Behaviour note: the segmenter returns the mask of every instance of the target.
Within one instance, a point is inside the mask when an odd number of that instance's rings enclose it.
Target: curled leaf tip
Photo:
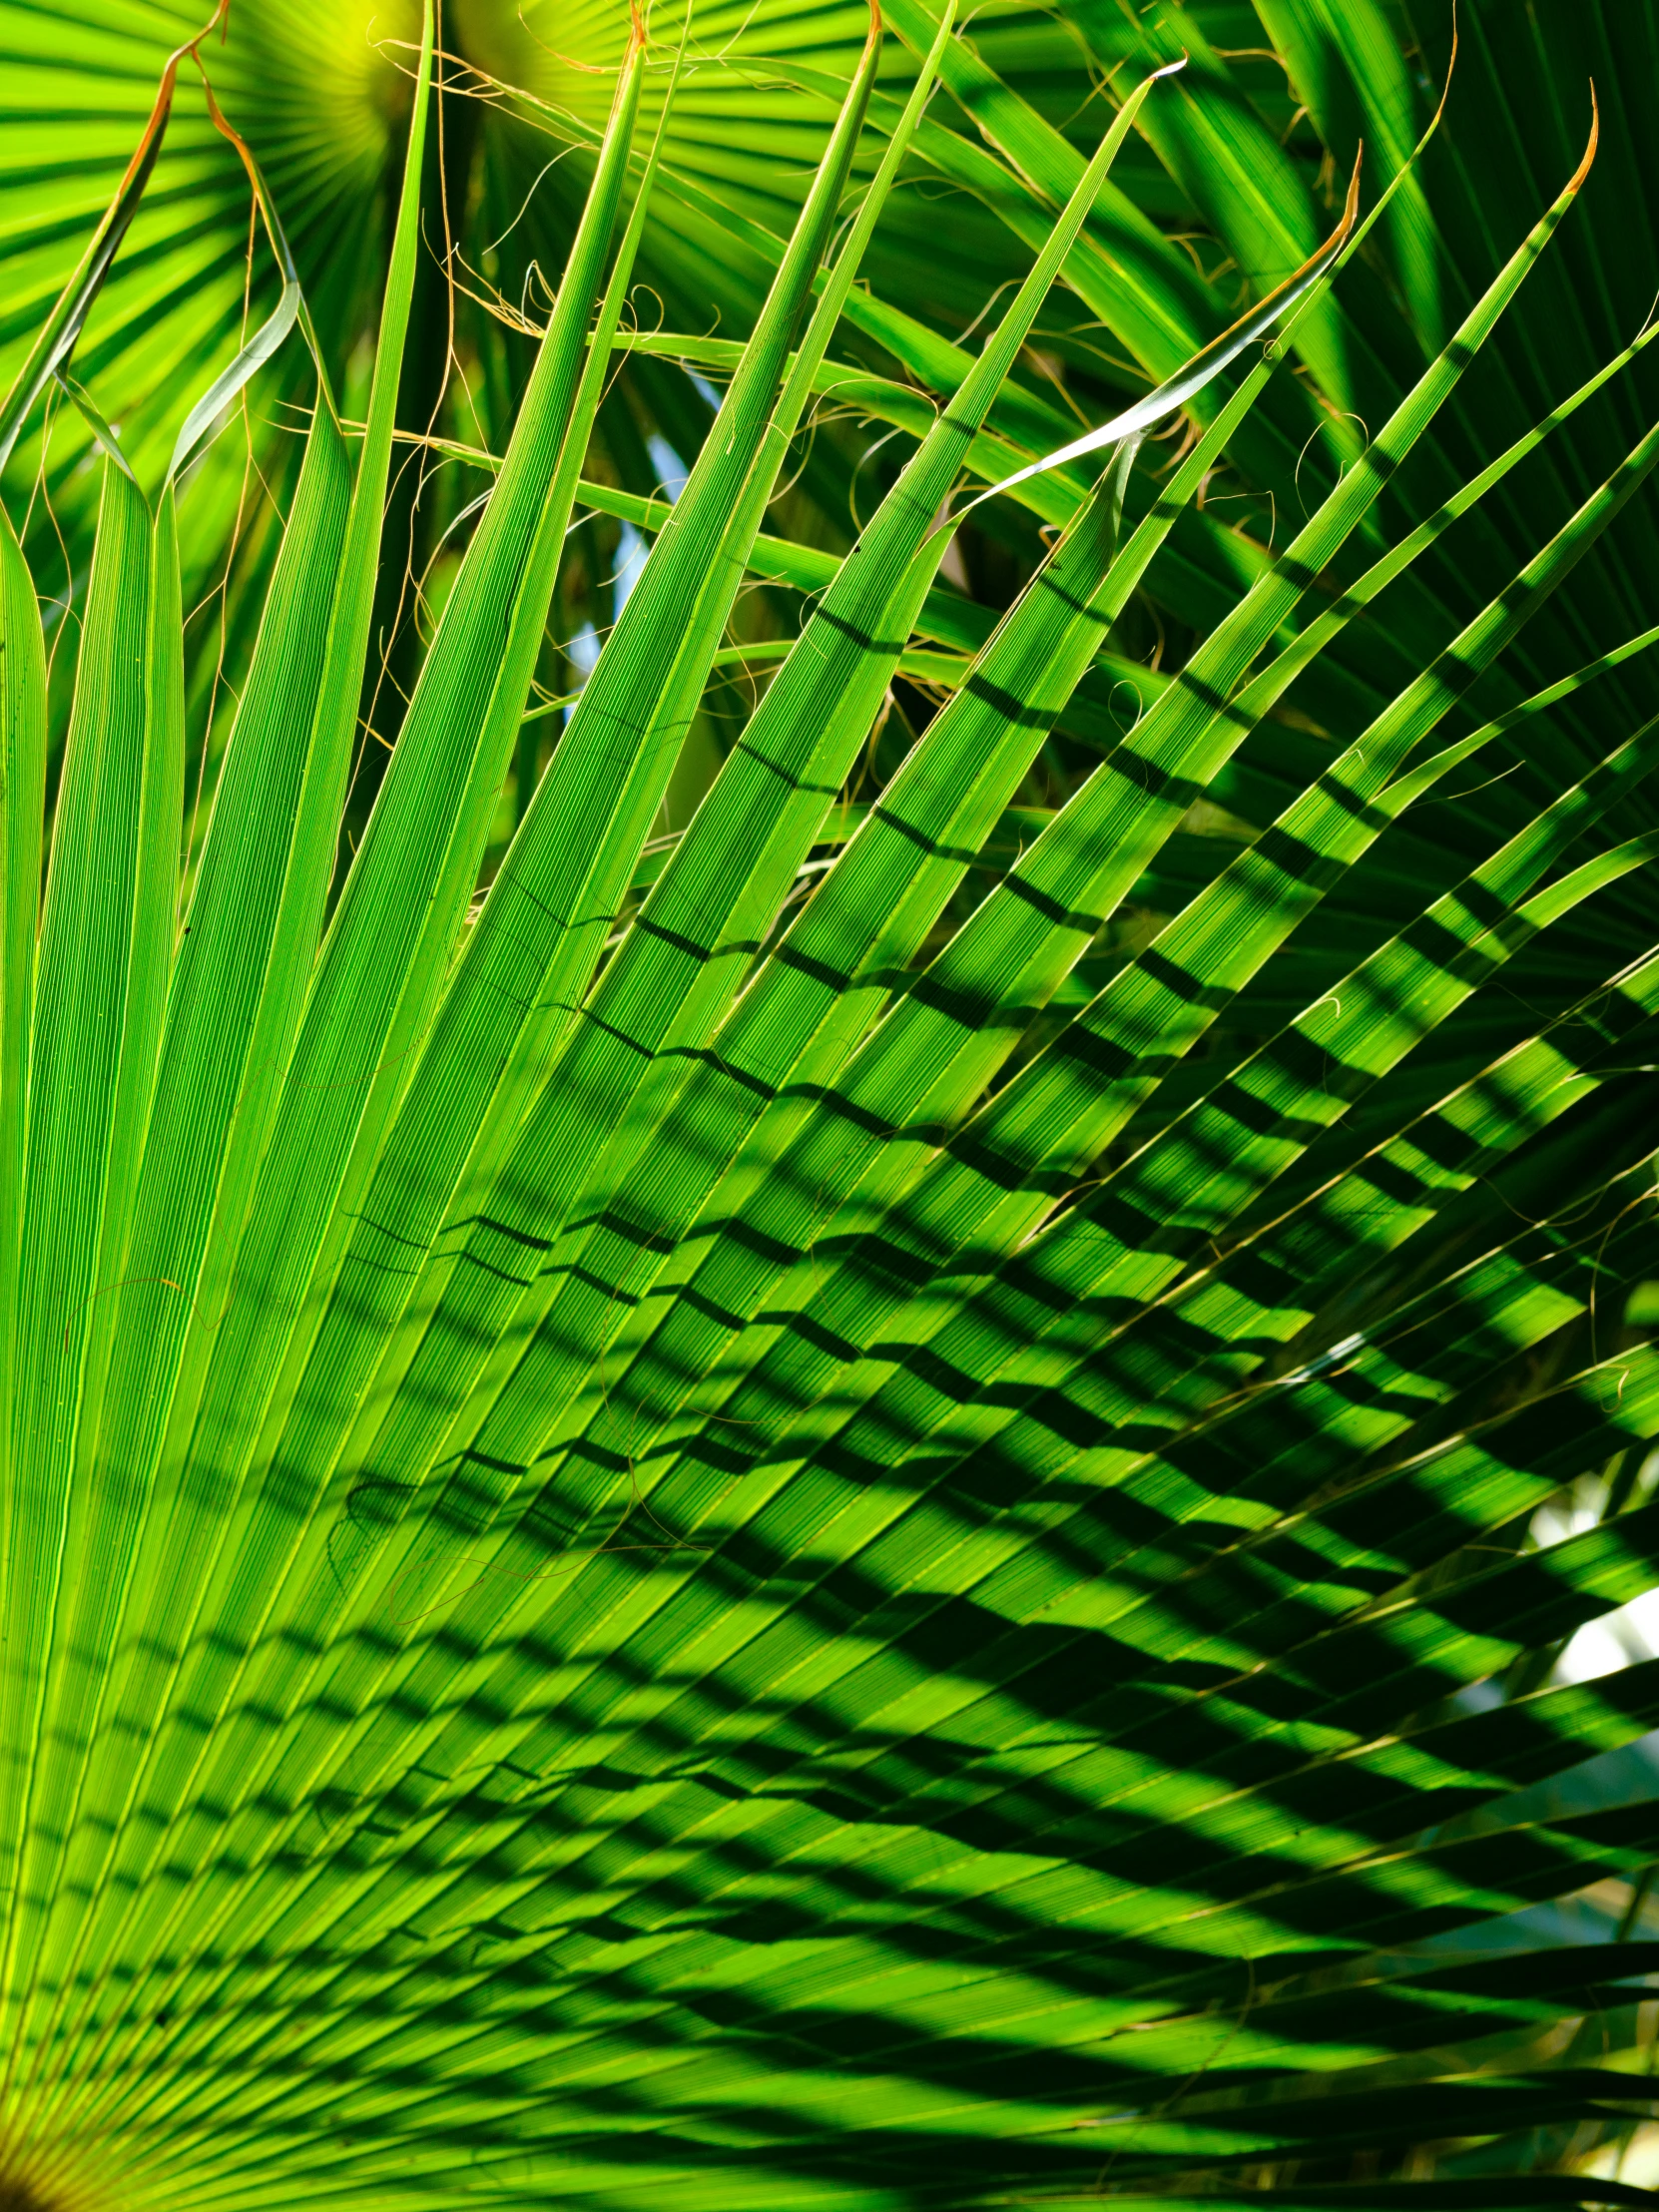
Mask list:
[[[1584,153],[1565,190],[1567,194],[1576,194],[1586,179],[1596,157],[1599,140],[1599,109],[1594,81],[1590,79],[1589,84],[1591,107],[1591,119],[1589,135]]]
[[[1186,70],[1190,60],[1190,53],[1184,48],[1179,59],[1165,64],[1152,72],[1149,82],[1155,82],[1159,79],[1171,76]]]
[[[1450,45],[1445,76],[1435,110],[1411,160],[1413,162],[1437,129],[1443,117],[1447,103],[1458,56],[1459,44],[1456,8],[1456,0],[1452,0],[1450,19]]]
[[[878,46],[883,36],[884,26],[879,0],[868,0],[869,24],[866,43],[870,47]]]
[[[1345,242],[1352,231],[1358,217],[1360,188],[1366,142],[1361,138],[1357,146],[1355,163],[1345,204],[1344,214],[1335,243]]]
[[[61,366],[53,371],[56,382],[76,408],[91,431],[95,443],[143,497],[142,488],[121,444],[118,430],[109,423],[88,390]]]
[[[297,282],[295,266],[267,184],[252,149],[226,117],[220,107],[200,55],[194,57],[202,84],[210,118],[215,128],[235,149],[248,176],[273,251],[287,282]]]
[[[82,257],[0,406],[0,467],[8,460],[31,407],[53,375],[67,368],[88,316],[104,284],[154,169],[171,116],[179,69],[186,57],[200,62],[199,47],[218,29],[228,27],[230,0],[216,0],[212,16],[199,32],[176,48],[165,62],[151,112],[114,196]]]
[[[988,486],[934,530],[953,530],[976,506],[1055,467],[1137,436],[1151,425],[1185,406],[1244,350],[1263,337],[1338,266],[1339,258],[1356,230],[1364,150],[1363,143],[1357,153],[1342,219],[1331,236],[1304,265],[1187,363],[1178,373],[1109,422]],[[1138,99],[1152,82],[1149,77],[1130,99]]]
[[[188,58],[197,61],[199,48],[218,29],[223,40],[228,33],[230,0],[218,0],[213,14],[201,30],[174,50],[166,59],[151,117],[129,163],[117,196],[146,176],[158,150],[169,119],[179,66]]]

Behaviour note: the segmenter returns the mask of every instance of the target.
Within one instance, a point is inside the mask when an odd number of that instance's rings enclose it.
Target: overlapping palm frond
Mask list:
[[[49,319],[119,134],[85,118],[20,156],[16,348],[82,388],[23,375],[0,567],[5,812],[0,1056],[5,1634],[0,1650],[0,2193],[25,2211],[491,2203],[935,2212],[1123,2197],[1461,2208],[1650,2201],[1659,1666],[1642,1641],[1659,1525],[1655,604],[1653,244],[1628,110],[1650,11],[1539,14],[1527,53],[1496,8],[1421,32],[1359,0],[1263,0],[1254,56],[1232,7],[975,19],[898,0],[887,17],[632,22],[425,12],[361,81],[292,61],[345,32],[286,4],[202,56],[268,187],[270,296],[244,288],[248,204],[238,147],[181,111],[71,361]],[[472,380],[434,408],[436,144],[464,114],[468,268],[512,299],[478,243],[555,128],[573,150],[521,226],[547,271],[530,330],[479,319]],[[0,18],[36,57],[11,96],[43,119],[79,62],[151,115],[150,19],[18,3]],[[406,666],[388,641],[410,454],[454,478]],[[235,557],[243,656],[190,628],[197,579],[219,573],[249,451],[275,496]],[[973,224],[918,261],[922,177],[978,197]],[[634,532],[625,585],[606,598],[581,513]],[[323,244],[391,170],[385,238]],[[250,443],[182,444],[252,392]],[[216,715],[230,727],[199,802],[191,764]],[[895,434],[864,452],[825,403]],[[473,95],[426,96],[449,51]],[[406,147],[383,88],[413,79]],[[384,773],[357,774],[366,712]]]

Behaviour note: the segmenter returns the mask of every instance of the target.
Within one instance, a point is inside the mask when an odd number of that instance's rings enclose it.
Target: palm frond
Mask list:
[[[0,0],[19,117],[100,76],[104,103],[17,156],[14,457],[0,542],[0,1386],[6,1411],[0,1714],[0,2201],[30,2212],[193,2206],[548,2204],[932,2212],[1121,2198],[1435,2208],[1650,2203],[1659,1668],[1648,1637],[1659,1535],[1655,542],[1650,204],[1625,103],[1653,11],[1543,10],[1527,56],[1489,5],[1420,41],[1369,0],[1029,13],[631,18],[427,7],[330,72],[364,26],[285,0],[205,59],[227,128],[184,111],[169,8]],[[279,495],[226,563],[233,461],[209,431],[280,398],[299,412],[249,437]],[[492,224],[554,133],[569,155],[521,227],[557,284],[514,295]],[[430,220],[445,210],[485,308],[434,292]],[[388,591],[427,530],[414,651],[388,634]],[[975,206],[930,259],[916,213],[937,180]],[[392,220],[319,251],[390,169]],[[251,180],[271,268],[234,296],[249,211]],[[220,573],[224,637],[192,632],[193,594]],[[605,585],[594,538],[630,529],[627,580]],[[1220,519],[1228,470],[1268,527]],[[879,458],[825,403],[893,434]]]

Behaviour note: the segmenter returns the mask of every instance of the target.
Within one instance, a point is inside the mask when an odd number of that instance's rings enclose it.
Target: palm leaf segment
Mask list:
[[[1278,553],[1243,538],[1229,604],[1062,805],[1019,803],[1104,679],[1135,595],[1204,537],[1198,501],[1219,465],[1295,418],[1290,361],[1330,376],[1363,350],[1364,253],[1401,256],[1423,232],[1418,162],[1318,249],[1266,354],[1159,364],[1192,443],[1152,493],[1125,438],[1096,483],[1052,465],[1012,486],[1058,534],[1000,620],[942,589],[940,511],[963,471],[994,484],[1062,440],[1010,375],[1061,275],[1087,298],[1107,174],[1139,128],[1180,168],[1211,113],[1147,70],[1091,159],[1075,164],[943,20],[899,12],[920,73],[890,101],[866,44],[708,437],[600,656],[503,859],[476,898],[575,503],[611,495],[581,476],[675,135],[635,33],[521,409],[432,639],[371,816],[329,906],[417,268],[421,98],[356,456],[322,376],[200,861],[180,884],[186,696],[180,547],[201,512],[86,402],[109,449],[49,840],[47,647],[14,525],[0,535],[5,786],[0,1294],[5,1303],[4,2174],[19,2206],[537,2203],[953,2207],[1133,2194],[1440,2204],[1646,2201],[1619,2165],[1646,2110],[1654,1661],[1585,1677],[1570,1641],[1650,1588],[1659,1386],[1641,1288],[1651,1265],[1655,718],[1634,688],[1654,631],[1583,623],[1586,575],[1617,615],[1650,545],[1644,327],[1462,461],[1473,424],[1526,390],[1510,338],[1573,237],[1588,158],[1482,280]],[[1020,166],[1032,265],[971,357],[854,287],[938,75]],[[844,561],[760,530],[842,321],[902,343],[942,404]],[[688,829],[651,867],[646,847],[747,575],[819,594]],[[939,707],[862,807],[841,800],[903,667],[939,683]],[[1426,584],[1471,547],[1449,625]],[[1536,517],[1492,577],[1493,515]]]

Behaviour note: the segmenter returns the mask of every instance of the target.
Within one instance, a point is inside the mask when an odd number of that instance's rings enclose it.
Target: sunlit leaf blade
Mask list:
[[[157,545],[144,497],[121,471],[107,465],[100,537],[42,916],[30,1064],[13,1393],[12,1491],[15,1541],[6,1561],[9,1634],[4,1671],[8,1864],[7,1943],[26,1988],[35,1968],[21,1855],[52,1633],[52,1600],[67,1525],[85,1511],[89,1493],[70,1476],[87,1440],[79,1433],[78,1408],[110,1342],[111,1300],[124,1295],[119,1263],[133,1193],[134,1147],[147,1110],[177,888],[177,844],[172,830],[182,797],[183,729],[175,666],[181,658],[177,572],[168,508]],[[166,1286],[132,1286],[138,1298],[166,1297]]]
[[[0,1136],[6,1151],[0,1193],[0,1363],[8,1406],[12,1399],[29,1057],[34,1015],[34,980],[47,759],[45,651],[38,606],[29,573],[9,520],[0,517],[0,709],[3,715],[4,775],[3,914],[5,935],[0,961]],[[9,1423],[4,1436],[7,1470],[6,1497],[11,1498]]]

